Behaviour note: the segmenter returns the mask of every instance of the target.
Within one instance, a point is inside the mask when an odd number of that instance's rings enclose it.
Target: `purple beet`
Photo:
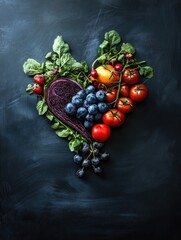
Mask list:
[[[51,82],[47,87],[45,96],[46,98],[46,102],[48,106],[50,111],[60,120],[78,132],[82,135],[89,141],[91,142],[91,135],[83,125],[76,117],[67,115],[64,109],[65,109],[66,104],[71,101],[72,97],[80,90],[83,88],[80,84],[73,80],[68,78],[61,78]]]

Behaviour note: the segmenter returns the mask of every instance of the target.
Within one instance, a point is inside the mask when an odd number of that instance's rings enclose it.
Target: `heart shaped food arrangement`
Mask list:
[[[147,79],[153,78],[153,69],[149,66],[145,66],[146,61],[138,61],[135,57],[135,48],[129,43],[122,43],[119,33],[114,30],[105,33],[103,41],[99,46],[98,51],[98,57],[93,61],[90,71],[87,63],[85,61],[79,62],[75,60],[71,54],[70,49],[68,44],[64,42],[62,36],[57,36],[53,43],[53,51],[46,54],[45,60],[42,64],[31,58],[27,59],[23,65],[23,69],[26,74],[33,77],[33,83],[27,85],[26,91],[30,94],[36,94],[38,98],[36,107],[39,115],[45,115],[52,123],[52,127],[57,135],[67,139],[69,145],[70,151],[74,152],[73,160],[79,167],[76,171],[77,177],[84,177],[86,168],[92,168],[95,174],[101,174],[103,171],[103,165],[110,157],[106,150],[105,142],[110,138],[112,130],[119,127],[124,123],[126,118],[135,106],[135,103],[143,102],[148,97],[148,88],[145,83]]]

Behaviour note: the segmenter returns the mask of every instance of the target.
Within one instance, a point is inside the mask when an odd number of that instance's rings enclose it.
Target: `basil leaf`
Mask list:
[[[111,31],[105,33],[105,40],[111,45],[109,46],[113,46],[119,44],[121,42],[121,38],[119,34],[115,30],[111,30]]]
[[[62,54],[67,53],[69,52],[69,45],[66,43],[64,41],[62,37],[63,36],[56,36],[58,37],[54,40],[53,47],[53,51],[58,54],[59,58]]]
[[[69,61],[72,57],[70,53],[66,53],[62,54],[63,55],[59,58],[61,59],[57,59],[60,61],[59,65],[63,66],[64,65]],[[57,64],[57,65],[58,65],[59,64]]]
[[[34,84],[28,84],[26,90],[26,91],[28,94],[32,94],[33,92]]]
[[[140,67],[139,71],[140,75],[142,75],[147,78],[149,79],[153,77],[153,68],[149,66],[143,66],[145,67]]]
[[[135,52],[135,50],[133,46],[129,43],[123,43],[121,47],[121,51],[123,52],[124,51],[128,53],[134,54]]]
[[[79,150],[83,142],[84,141],[80,138],[82,137],[73,137],[69,142],[69,147],[70,151],[71,151],[74,152],[72,151],[77,152]]]
[[[52,113],[49,111],[46,112],[46,117],[51,121],[52,121],[54,117]]]
[[[63,130],[61,129],[59,129],[54,132],[60,137],[67,137],[72,134],[72,131],[68,128]]]
[[[38,112],[39,115],[43,115],[47,112],[48,108],[48,107],[45,102],[44,100],[39,100],[37,103],[36,108]]]
[[[23,67],[24,73],[31,76],[32,75],[39,74],[43,73],[43,70],[42,65],[35,60],[31,58],[30,58],[28,59],[27,60],[23,65]]]

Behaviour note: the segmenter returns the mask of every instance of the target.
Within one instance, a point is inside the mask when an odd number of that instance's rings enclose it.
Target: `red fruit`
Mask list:
[[[42,75],[35,75],[34,78],[34,82],[40,85],[44,85],[45,83],[45,77]]]
[[[137,102],[141,102],[145,100],[148,96],[149,91],[148,90],[147,86],[144,84],[137,84],[133,86],[130,89],[130,97],[133,101]]]
[[[105,124],[101,123],[103,124],[97,124],[92,127],[92,135],[93,139],[99,142],[104,142],[108,140],[111,134],[111,130],[109,126]]]
[[[124,97],[128,97],[129,95],[129,87],[126,85],[124,85],[120,87],[120,94]]]
[[[96,70],[95,69],[91,71],[91,76],[96,79],[98,76],[98,74]]]
[[[133,58],[133,54],[129,53],[126,53],[125,57],[127,58],[125,59],[129,59],[128,60]]]
[[[120,63],[117,63],[114,67],[115,70],[118,71],[122,71],[123,67],[124,66]]]
[[[33,93],[35,93],[39,95],[43,95],[43,90],[42,86],[41,86],[37,84],[33,89]]]

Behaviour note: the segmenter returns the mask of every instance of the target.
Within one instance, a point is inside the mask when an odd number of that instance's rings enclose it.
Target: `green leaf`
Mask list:
[[[37,103],[36,108],[38,112],[39,115],[43,115],[47,112],[48,108],[47,104],[45,103],[44,98],[43,100],[39,100]]]
[[[49,111],[46,112],[46,116],[51,122],[54,118],[53,114]]]
[[[123,52],[124,51],[128,53],[134,54],[135,52],[135,50],[133,46],[129,43],[123,43],[121,47],[121,51]]]
[[[61,129],[59,129],[55,131],[58,136],[61,137],[67,137],[72,134],[72,131],[68,128],[63,130]]]
[[[105,40],[111,45],[109,46],[113,46],[119,44],[121,42],[121,38],[119,34],[115,30],[111,30],[111,31],[105,33]]]
[[[44,65],[46,69],[46,71],[50,71],[54,69],[54,65],[51,61],[47,60]]]
[[[33,89],[35,84],[28,84],[26,90],[26,91],[28,94],[32,94],[33,93]]]
[[[54,39],[53,47],[53,51],[58,54],[59,58],[62,54],[67,53],[69,52],[69,45],[66,43],[64,41],[62,37],[63,36],[57,36],[55,40]]]
[[[61,58],[57,60],[60,60],[59,65],[61,65],[61,67],[68,63],[68,62],[72,57],[70,53],[65,53],[61,55],[63,56],[59,57]]]
[[[109,46],[109,42],[106,40],[105,40],[98,46],[102,49],[104,49],[108,47]]]
[[[52,52],[48,52],[45,56],[45,59],[51,58],[52,54]]]
[[[117,58],[118,58],[118,61],[122,61],[125,57],[124,54],[119,54]]]
[[[153,68],[149,66],[143,66],[145,67],[140,67],[139,71],[140,75],[142,75],[147,78],[149,79],[153,77]]]
[[[43,73],[43,70],[42,65],[35,60],[31,58],[30,58],[28,59],[27,60],[23,65],[23,69],[24,73],[31,76],[32,75],[39,74]]]
[[[107,59],[106,55],[105,54],[101,56],[98,58],[98,60],[99,62],[103,64],[104,64]]]

